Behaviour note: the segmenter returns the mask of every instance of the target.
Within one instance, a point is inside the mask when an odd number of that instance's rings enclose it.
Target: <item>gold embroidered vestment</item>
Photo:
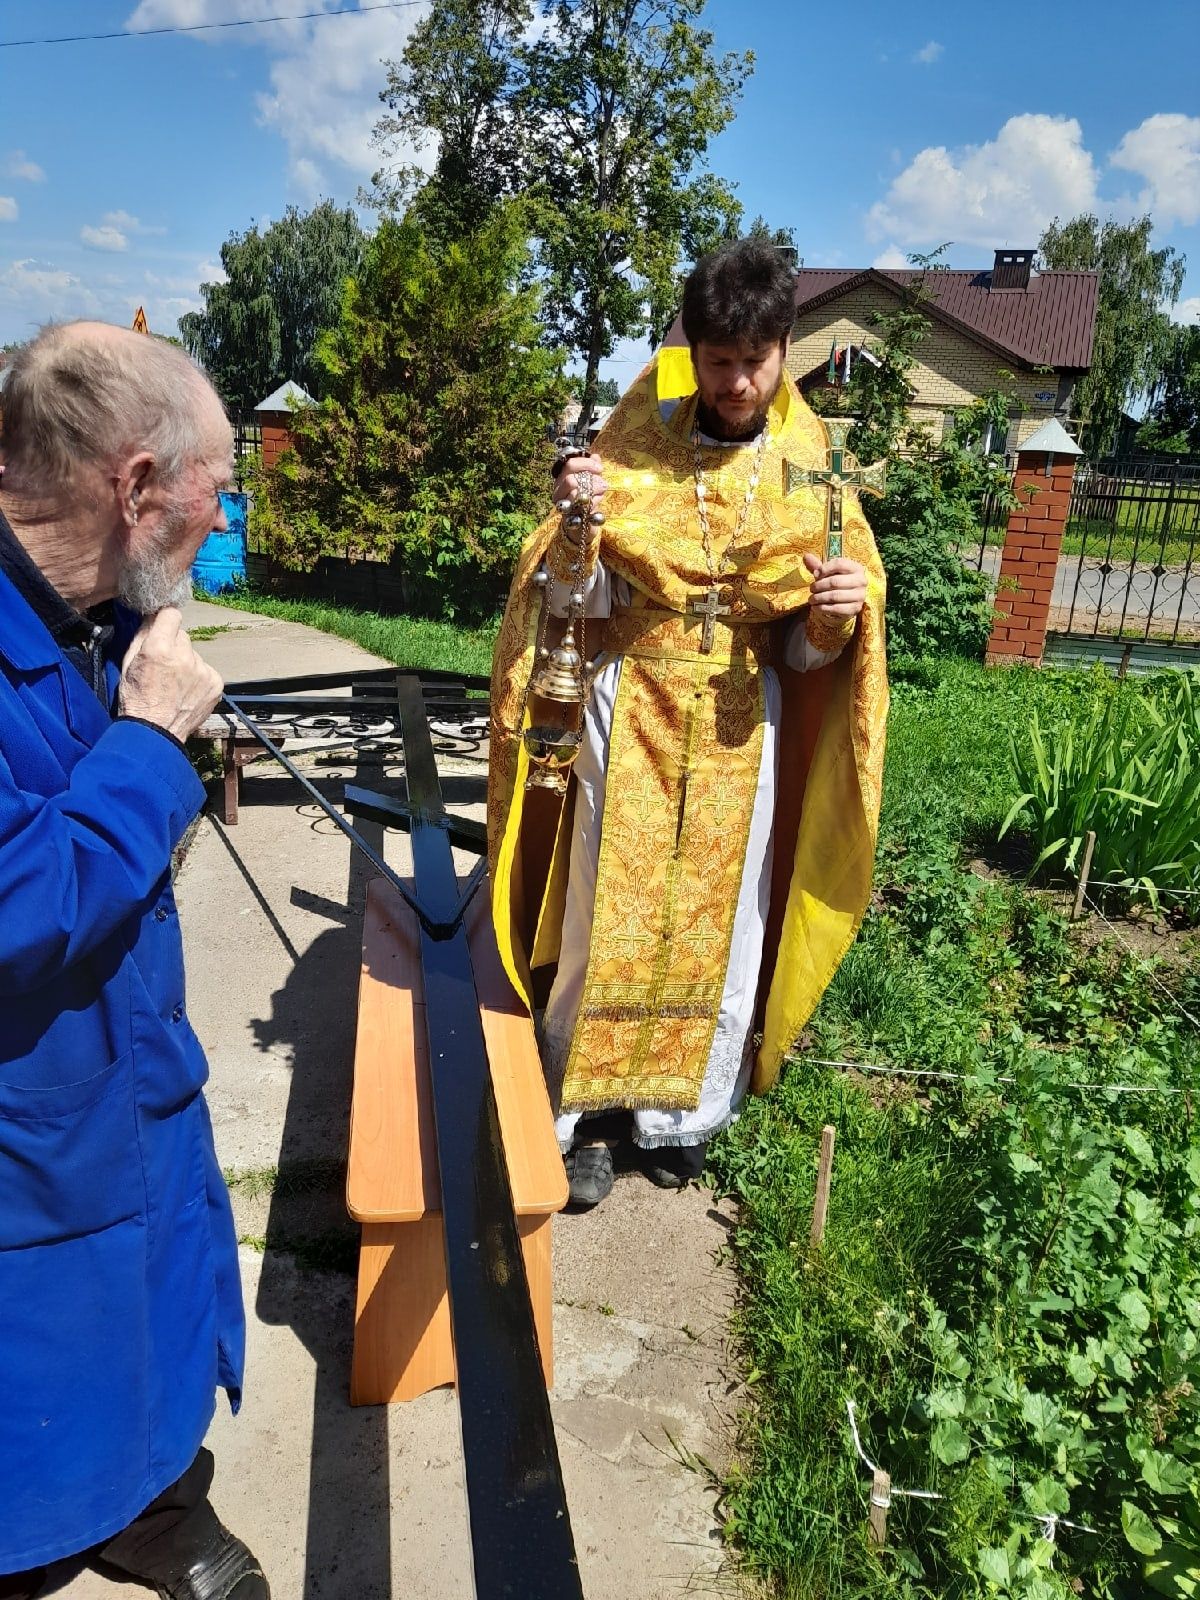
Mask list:
[[[803,554],[823,555],[824,500],[813,488],[782,496],[782,458],[804,466],[825,461],[826,432],[786,377],[775,400],[759,487],[732,548],[755,451],[704,449],[708,513],[722,607],[709,653],[700,649],[704,619],[689,607],[712,587],[696,512],[693,449],[694,394],[663,421],[652,365],[617,406],[597,443],[608,485],[599,558],[634,594],[603,626],[602,649],[623,659],[610,741],[592,931],[583,996],[562,1087],[563,1110],[627,1107],[695,1108],[699,1097],[722,996],[762,754],[765,666],[779,670],[783,692],[773,900],[760,1001],[765,1029],[754,1084],[766,1088],[856,932],[869,892],[878,809],[887,698],[882,629],[883,576],[872,536],[853,496],[847,496],[844,551],[869,571],[869,600],[850,643],[833,665],[802,676],[780,666],[781,629],[806,602],[811,581]],[[489,847],[494,917],[501,955],[517,988],[534,1003],[534,971],[557,958],[572,814],[544,790],[525,794],[526,758],[520,736],[542,592],[531,582],[558,530],[554,516],[537,529],[522,552],[496,649],[492,693]],[[851,631],[813,619],[808,636],[816,649],[831,650]]]

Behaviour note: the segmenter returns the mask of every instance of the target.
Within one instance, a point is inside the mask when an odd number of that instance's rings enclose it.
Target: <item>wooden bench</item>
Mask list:
[[[440,1203],[439,1173],[425,1026],[419,927],[414,916],[384,879],[374,879],[368,888],[364,925],[347,1187],[347,1210],[362,1226],[351,1391],[353,1405],[406,1401],[455,1380]],[[531,1020],[504,973],[494,940],[485,889],[478,892],[468,912],[467,929],[498,1114],[546,1382],[552,1384],[551,1222],[567,1201],[567,1184]]]
[[[238,819],[241,768],[267,755],[264,747],[235,718],[225,713],[214,713],[190,736],[194,741],[219,742],[221,750],[223,784],[221,819],[226,826],[236,826]],[[272,729],[272,737],[283,738],[295,732],[294,727],[283,730]]]

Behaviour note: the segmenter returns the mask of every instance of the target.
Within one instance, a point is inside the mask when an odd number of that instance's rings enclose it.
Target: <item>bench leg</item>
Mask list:
[[[414,1399],[428,1390],[454,1382],[454,1367],[441,1216],[434,1215],[403,1223],[363,1224],[359,1264],[357,1307],[350,1396],[352,1405],[377,1404]]]
[[[222,740],[222,755],[224,779],[222,821],[227,826],[237,825],[238,819],[240,771],[234,737],[230,737]]]
[[[362,1225],[350,1398],[352,1405],[383,1404],[412,1400],[434,1388],[454,1383],[455,1372],[441,1216],[432,1215],[409,1222]],[[551,1215],[517,1218],[546,1383],[552,1385],[553,1369]]]

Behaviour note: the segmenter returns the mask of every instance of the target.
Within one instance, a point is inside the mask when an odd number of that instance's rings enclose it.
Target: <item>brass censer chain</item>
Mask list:
[[[551,574],[543,564],[532,581],[543,590],[535,653],[535,665],[526,696],[573,708],[572,725],[537,721],[524,730],[523,740],[531,765],[527,788],[544,787],[562,795],[566,790],[566,774],[578,755],[582,739],[584,709],[590,685],[586,656],[585,606],[587,585],[595,564],[599,528],[604,524],[603,514],[593,509],[592,473],[580,472],[576,497],[555,502],[561,518],[554,565],[569,586],[565,631],[559,644],[551,649],[545,643],[550,614]]]

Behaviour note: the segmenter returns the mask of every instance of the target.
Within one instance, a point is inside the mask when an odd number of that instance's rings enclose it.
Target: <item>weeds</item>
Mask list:
[[[1173,1002],[1195,996],[1197,973],[1161,968],[1152,984],[1144,961],[1118,946],[1086,944],[1042,898],[1004,877],[983,881],[964,868],[963,855],[988,847],[1014,800],[1006,755],[1011,731],[1103,692],[1115,704],[1123,693],[1084,674],[981,673],[958,664],[902,670],[897,684],[875,904],[775,1094],[748,1104],[713,1155],[720,1186],[742,1202],[733,1244],[745,1291],[739,1321],[751,1394],[738,1465],[727,1484],[726,1529],[752,1570],[785,1600],[963,1600],[996,1595],[1045,1600],[1079,1593],[1105,1600],[1200,1594],[1200,1406],[1192,1386],[1200,1336],[1200,1144],[1192,1123],[1193,1094],[1200,1090],[1200,1040]],[[887,1548],[877,1553],[865,1541],[868,1475],[852,1451],[844,1411],[855,1400],[866,1447],[900,1485],[934,1490],[942,1500],[893,1502]],[[819,1128],[833,1122],[839,1136],[826,1238],[819,1256],[808,1250]],[[813,1058],[894,1062],[963,1076],[950,1081],[882,1079],[810,1064]],[[1185,1092],[1134,1096],[1081,1083]]]

